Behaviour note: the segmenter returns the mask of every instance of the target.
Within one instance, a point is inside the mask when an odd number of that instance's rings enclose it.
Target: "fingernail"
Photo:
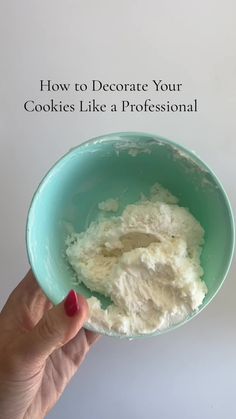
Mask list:
[[[64,303],[64,306],[66,314],[70,317],[74,316],[79,310],[78,298],[76,292],[73,290],[71,290],[67,296]]]

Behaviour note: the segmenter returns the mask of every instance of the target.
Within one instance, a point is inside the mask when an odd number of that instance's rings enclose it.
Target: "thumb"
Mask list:
[[[28,359],[37,359],[40,361],[44,361],[56,349],[60,348],[75,336],[83,326],[88,317],[88,305],[86,299],[78,294],[73,290],[71,290],[64,301],[46,312],[42,319],[38,323],[33,330],[24,335],[23,340],[23,348],[24,354],[28,353]]]

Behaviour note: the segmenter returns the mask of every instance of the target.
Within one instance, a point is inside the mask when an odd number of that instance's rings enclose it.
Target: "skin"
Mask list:
[[[11,294],[0,315],[0,419],[43,419],[60,397],[68,383],[80,366],[89,350],[99,336],[84,329],[83,325],[88,316],[88,306],[86,301],[83,297],[78,295],[79,310],[71,317],[66,314],[63,302],[54,308],[39,287],[31,271],[30,271]]]

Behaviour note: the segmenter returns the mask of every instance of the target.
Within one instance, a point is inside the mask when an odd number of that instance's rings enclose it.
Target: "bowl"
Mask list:
[[[55,304],[61,302],[72,287],[87,298],[93,295],[99,296],[103,309],[110,303],[104,296],[91,293],[85,285],[75,283],[74,273],[65,256],[65,240],[72,227],[78,232],[84,231],[98,215],[98,203],[112,197],[120,196],[120,213],[125,206],[138,200],[141,192],[147,193],[152,185],[158,182],[179,199],[179,205],[187,207],[205,230],[205,241],[201,257],[201,264],[204,270],[203,280],[207,283],[208,292],[200,308],[183,321],[164,330],[172,330],[190,320],[206,307],[220,289],[229,269],[234,249],[234,223],[230,204],[222,185],[210,168],[192,152],[173,142],[152,134],[129,132],[111,134],[92,139],[72,149],[53,166],[42,180],[33,197],[28,214],[26,236],[28,258],[34,274],[40,286],[51,301]],[[104,333],[115,337],[120,335],[112,331]],[[85,325],[89,330],[95,330],[89,325]],[[153,335],[161,334],[163,331],[157,331]],[[101,334],[105,331],[96,329]]]

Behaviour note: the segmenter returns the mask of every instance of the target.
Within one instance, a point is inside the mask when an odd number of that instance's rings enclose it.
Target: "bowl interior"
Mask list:
[[[72,228],[78,232],[84,231],[98,215],[98,203],[109,198],[119,198],[121,213],[125,206],[138,200],[142,191],[146,195],[154,183],[158,182],[179,198],[179,205],[187,207],[205,229],[205,242],[201,258],[204,274],[203,278],[207,285],[208,292],[202,305],[203,308],[213,297],[223,281],[228,269],[232,255],[234,238],[233,219],[226,195],[213,173],[193,154],[172,142],[151,135],[132,133],[121,133],[98,138],[83,144],[72,150],[60,160],[54,166],[44,178],[34,196],[28,216],[27,229],[27,249],[32,268],[41,287],[52,302],[59,303],[72,287],[88,298],[92,293],[82,284],[75,284],[74,274],[65,257],[65,239]],[[110,302],[104,298],[99,296],[104,307]]]

